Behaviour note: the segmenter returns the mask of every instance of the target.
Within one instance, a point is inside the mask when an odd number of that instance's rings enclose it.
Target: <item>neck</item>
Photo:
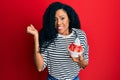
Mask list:
[[[67,30],[65,31],[60,35],[68,36],[66,35],[68,35],[73,31],[69,30],[71,31]]]

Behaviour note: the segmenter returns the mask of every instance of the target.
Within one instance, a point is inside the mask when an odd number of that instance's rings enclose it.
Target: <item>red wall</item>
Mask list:
[[[81,80],[120,80],[120,75],[119,77],[120,69],[119,61],[120,53],[119,48],[120,38],[118,30],[119,32],[120,23],[118,22],[120,18],[120,9],[119,11],[120,6],[119,5],[120,1],[118,0],[66,0],[19,0],[1,0],[0,3],[0,55],[1,53],[0,60],[0,80],[45,80],[47,75],[47,69],[43,72],[39,73],[36,69],[34,62],[33,53],[34,55],[34,46],[33,37],[30,35],[26,33],[26,27],[30,24],[32,23],[38,30],[40,30],[42,26],[42,17],[44,12],[46,8],[51,2],[56,1],[60,1],[66,3],[70,5],[75,9],[79,16],[81,21],[82,27],[82,29],[86,32],[90,49],[89,54],[90,60],[89,58],[89,63],[88,67],[84,70],[81,71],[79,75],[81,78]]]

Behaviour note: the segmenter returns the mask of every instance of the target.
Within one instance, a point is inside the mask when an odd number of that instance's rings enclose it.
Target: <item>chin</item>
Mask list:
[[[58,31],[59,34],[63,34],[63,31]]]

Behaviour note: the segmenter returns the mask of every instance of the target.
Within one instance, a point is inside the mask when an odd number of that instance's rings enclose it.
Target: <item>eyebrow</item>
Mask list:
[[[61,16],[57,16],[60,17],[65,17],[65,15],[59,15]],[[57,18],[56,15],[55,17]]]

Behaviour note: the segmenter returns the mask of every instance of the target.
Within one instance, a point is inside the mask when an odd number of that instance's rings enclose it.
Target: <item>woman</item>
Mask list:
[[[46,10],[43,19],[43,27],[41,31],[39,32],[35,29],[33,25],[28,26],[26,31],[34,36],[35,48],[35,61],[38,71],[43,71],[46,67],[47,65],[49,74],[47,79],[50,80],[79,80],[78,74],[80,70],[80,69],[84,68],[83,69],[88,65],[88,47],[85,33],[80,29],[80,23],[77,15],[73,9],[69,6],[65,4],[63,4],[59,2],[55,2],[51,4],[50,4],[48,8]],[[68,51],[68,47],[71,43],[75,41],[76,38],[80,38],[79,39],[84,50],[83,54],[76,58],[73,56],[69,55]]]

